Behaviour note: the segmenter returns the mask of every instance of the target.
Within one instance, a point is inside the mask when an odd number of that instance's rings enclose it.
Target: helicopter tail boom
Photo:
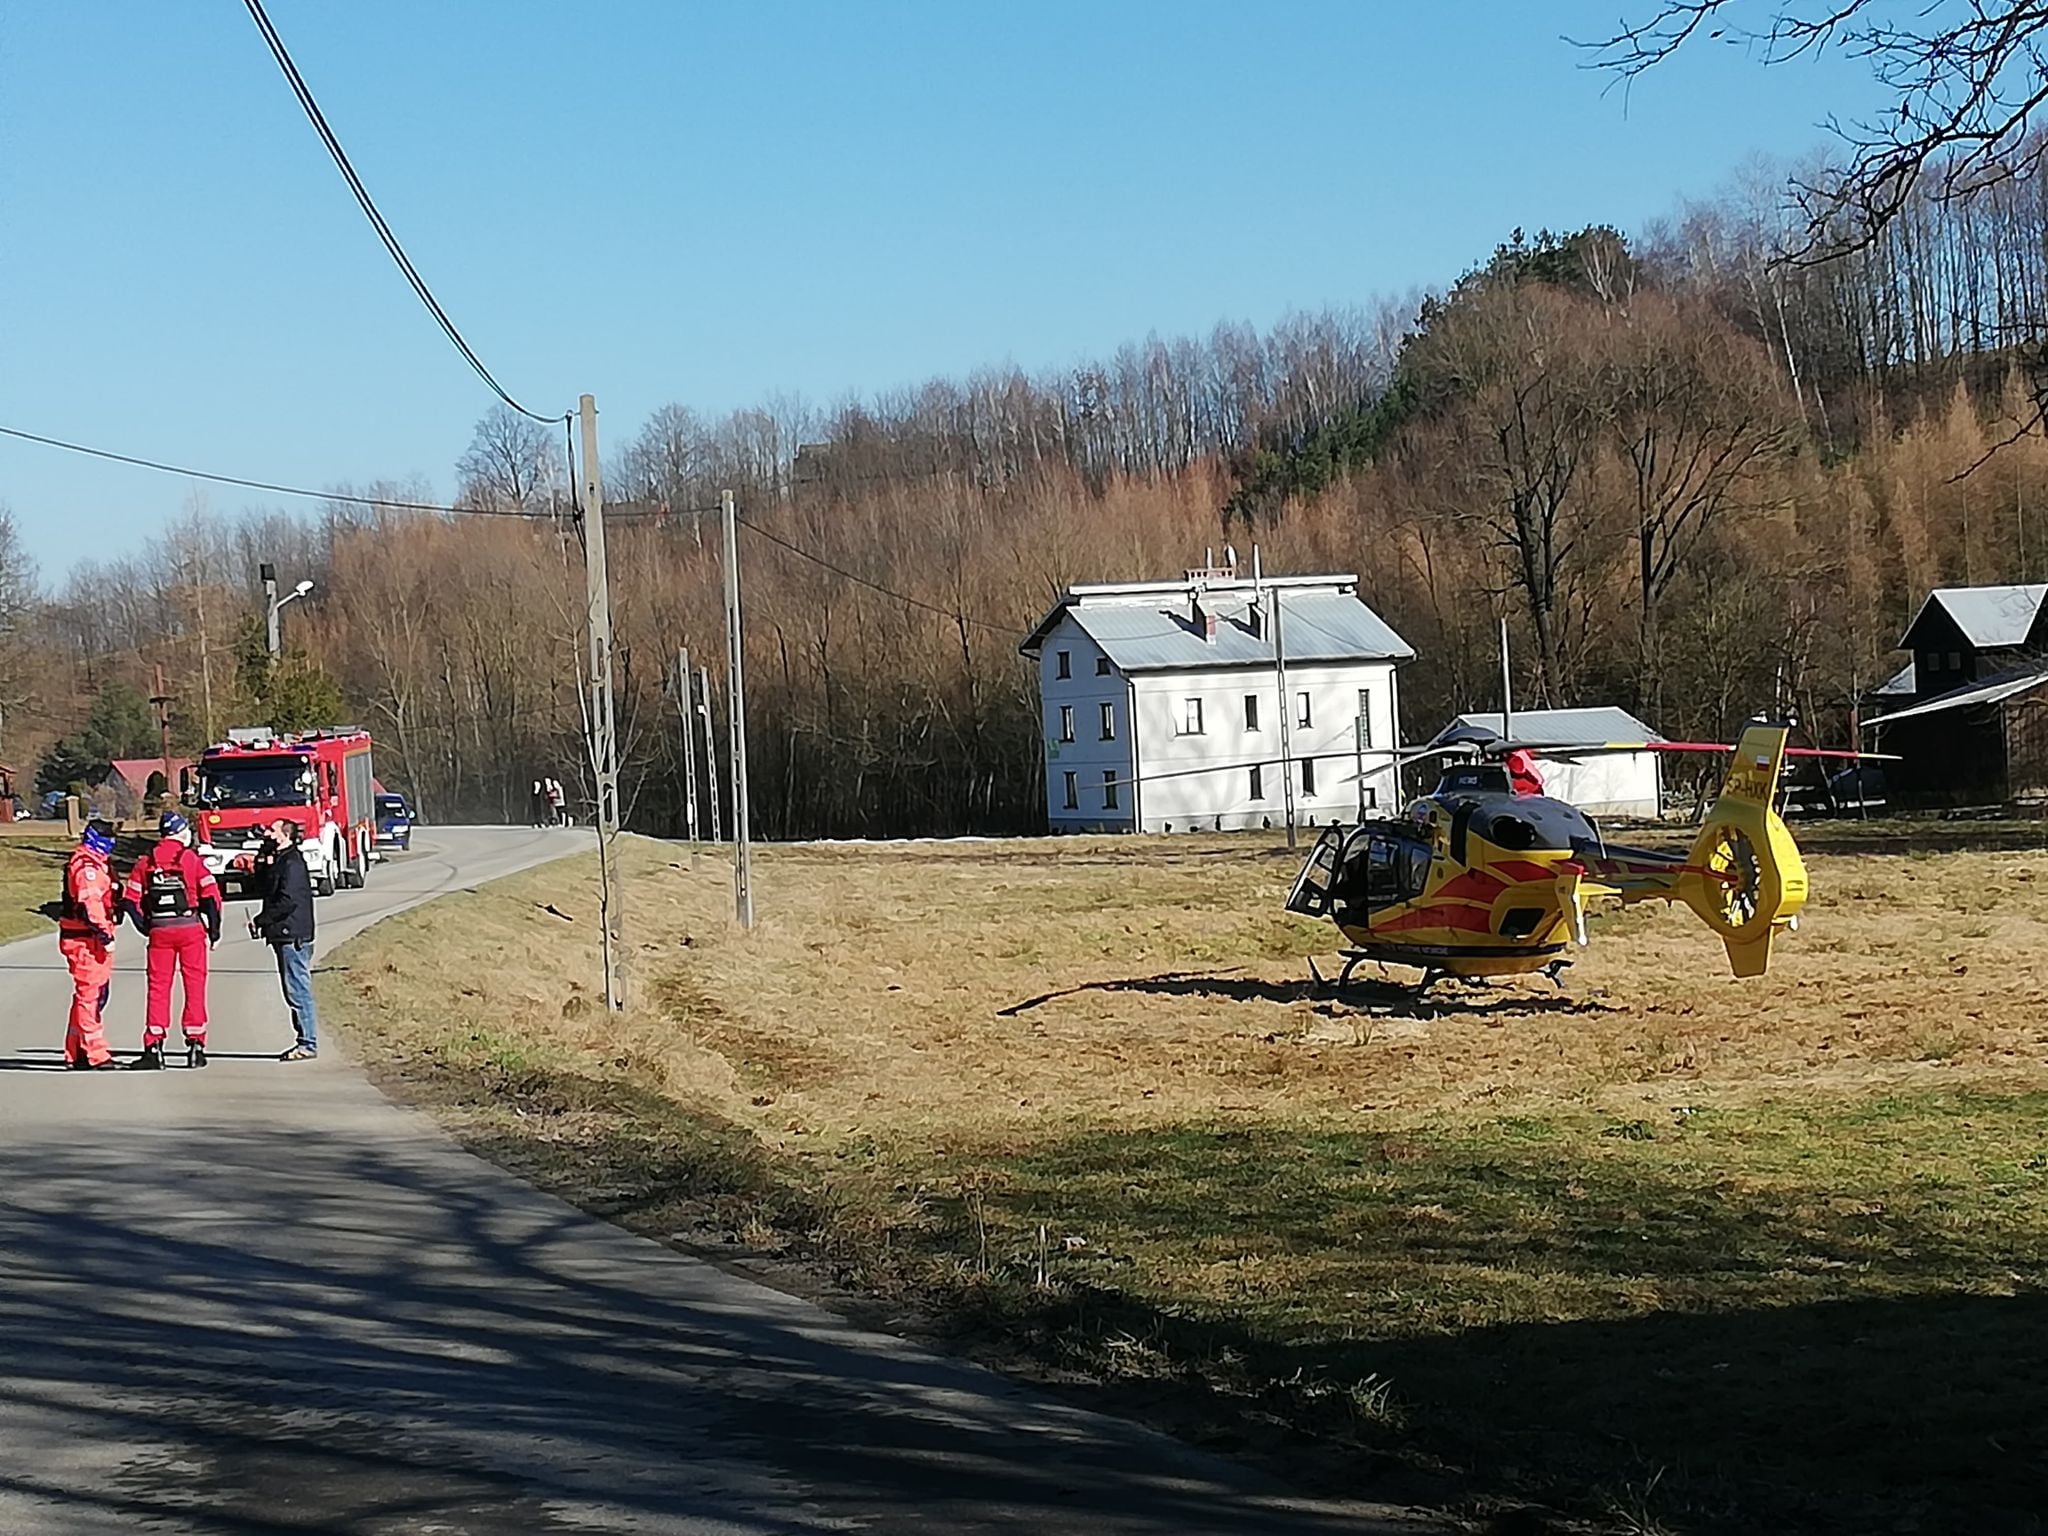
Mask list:
[[[1777,725],[1752,725],[1742,731],[1727,778],[1686,860],[1688,872],[1680,878],[1679,895],[1723,940],[1735,976],[1762,976],[1769,966],[1772,940],[1780,929],[1794,926],[1808,894],[1808,874],[1791,835],[1773,807],[1774,790],[1786,755],[1787,729]]]

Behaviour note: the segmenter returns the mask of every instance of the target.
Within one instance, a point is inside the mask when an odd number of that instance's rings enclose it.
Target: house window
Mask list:
[[[1299,765],[1302,796],[1310,799],[1316,795],[1315,765],[1316,761],[1312,756],[1300,760]]]
[[[1100,739],[1104,741],[1115,740],[1115,714],[1113,702],[1104,702],[1099,705],[1100,716],[1099,725]]]
[[[1308,727],[1312,725],[1311,695],[1305,691],[1298,694],[1297,699],[1297,725],[1301,727]]]
[[[1103,777],[1103,803],[1106,810],[1118,810],[1118,782],[1115,770],[1105,770]]]
[[[1204,735],[1202,700],[1198,698],[1189,698],[1184,701],[1184,714],[1182,735]]]
[[[1259,720],[1259,697],[1255,695],[1245,695],[1244,704],[1245,731],[1256,732],[1260,729]]]
[[[1071,664],[1070,651],[1061,650],[1056,653],[1056,675],[1058,679],[1069,679],[1071,675]]]
[[[1361,688],[1358,692],[1357,746],[1362,750],[1372,748],[1371,711],[1371,689]]]
[[[1077,772],[1067,770],[1064,774],[1064,804],[1066,809],[1071,810],[1078,809],[1078,787]]]
[[[1095,664],[1095,675],[1100,676],[1107,676],[1111,674],[1111,663],[1107,655],[1096,657]]]
[[[1262,801],[1265,797],[1263,785],[1262,765],[1255,764],[1249,767],[1249,798],[1255,801]]]
[[[1948,669],[1953,672],[1961,671],[1963,665],[1961,653],[1951,651],[1947,657]]]
[[[1074,708],[1070,705],[1061,705],[1060,710],[1060,742],[1071,743],[1075,741]]]

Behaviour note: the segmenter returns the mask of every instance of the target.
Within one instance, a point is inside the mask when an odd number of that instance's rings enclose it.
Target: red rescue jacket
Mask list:
[[[162,840],[134,865],[122,893],[128,910],[144,932],[204,924],[214,940],[220,935],[221,898],[217,882],[195,851],[176,838]],[[185,889],[185,913],[166,918],[151,918],[146,901],[151,872],[155,870],[175,871],[182,879]]]
[[[106,858],[82,845],[73,852],[66,866],[59,930],[61,938],[82,938],[113,934],[118,923],[113,880]]]

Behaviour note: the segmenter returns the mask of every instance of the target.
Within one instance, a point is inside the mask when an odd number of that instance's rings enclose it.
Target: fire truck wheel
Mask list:
[[[336,887],[331,861],[314,878],[314,892],[317,897],[329,897],[335,893]]]
[[[350,857],[349,863],[343,868],[343,883],[350,888],[364,888],[367,882],[367,865],[359,850]]]

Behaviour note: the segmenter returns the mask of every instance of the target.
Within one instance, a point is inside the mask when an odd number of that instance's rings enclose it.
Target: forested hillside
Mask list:
[[[682,645],[709,666],[718,720],[725,717],[717,496],[731,487],[741,504],[756,831],[769,837],[1035,831],[1041,754],[1032,675],[1015,651],[1024,632],[1067,582],[1176,576],[1212,546],[1260,544],[1268,571],[1348,570],[1419,653],[1402,688],[1411,738],[1456,710],[1497,704],[1497,619],[1514,627],[1520,702],[1627,704],[1667,733],[1715,735],[1756,710],[1793,711],[1819,739],[1845,740],[1854,702],[1898,665],[1890,650],[1911,607],[1932,584],[2030,579],[2042,572],[2048,448],[2037,418],[2035,336],[2048,284],[2048,205],[2037,177],[1996,180],[1970,199],[1915,202],[1870,244],[1820,263],[1774,261],[1795,242],[1772,177],[1726,197],[1629,238],[1606,228],[1509,240],[1460,280],[1420,304],[1300,316],[1265,333],[1224,325],[1205,338],[1133,343],[1105,360],[1033,376],[1006,369],[819,411],[782,401],[710,422],[675,404],[641,426],[606,420],[626,798],[634,826],[675,831],[682,801],[674,664]],[[557,433],[502,412],[484,418],[458,461],[461,515],[373,508],[348,496],[431,500],[420,485],[350,486],[317,515],[210,507],[201,499],[152,547],[37,579],[0,522],[0,759],[60,786],[149,724],[141,698],[162,666],[182,748],[234,724],[350,717],[377,733],[383,773],[437,819],[517,817],[536,773],[584,782],[579,677],[582,570]],[[284,664],[264,657],[256,569],[264,560],[316,589],[287,610]]]

